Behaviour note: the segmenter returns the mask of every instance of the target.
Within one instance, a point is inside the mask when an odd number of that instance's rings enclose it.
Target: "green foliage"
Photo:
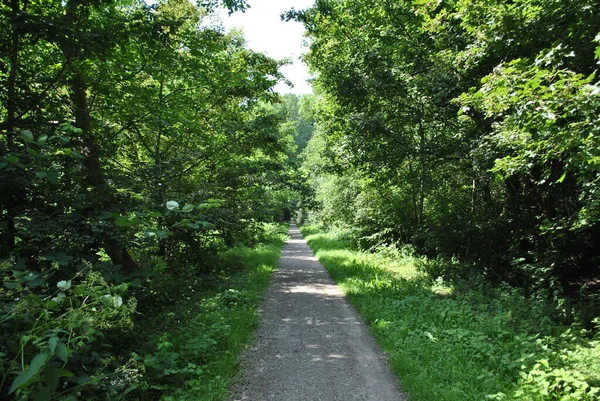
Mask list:
[[[298,154],[302,152],[311,138],[315,129],[315,97],[312,95],[304,95],[299,97],[293,94],[285,94],[282,98],[284,107],[288,113],[289,121],[295,125],[294,130],[294,137],[297,147],[296,153]]]
[[[170,295],[150,293],[176,289],[164,283],[181,283],[181,277],[195,277],[199,283],[226,281],[220,255],[237,245],[255,246],[271,234],[263,223],[287,220],[295,190],[288,185],[295,138],[273,87],[282,77],[278,70],[281,63],[248,49],[242,37],[204,20],[215,7],[227,7],[231,12],[247,8],[245,0],[209,1],[196,5],[186,0],[163,0],[155,2],[110,0],[18,1],[0,3],[0,88],[0,280],[0,345],[0,399],[125,399],[151,375],[159,382],[154,366],[168,367],[168,346],[155,364],[144,365],[143,341],[127,345],[123,340],[145,322],[131,315],[153,310]],[[192,328],[214,327],[214,333],[194,346],[212,355],[218,351],[210,338],[227,338],[227,327],[208,311],[198,310]],[[205,360],[177,362],[172,370],[195,369],[193,365],[204,366]]]
[[[109,286],[99,273],[79,272],[72,280],[62,280],[52,285],[51,273],[45,272],[41,275],[5,261],[2,268],[5,287],[0,293],[4,301],[1,319],[3,341],[6,345],[3,350],[4,356],[8,358],[3,365],[3,382],[10,385],[8,392],[19,399],[52,399],[59,394],[63,396],[90,391],[110,391],[101,382],[107,378],[115,381],[120,375],[109,355],[95,351],[107,346],[106,337],[113,331],[131,328],[131,316],[135,309],[135,299],[124,302],[122,297],[128,285]],[[35,288],[46,287],[48,296],[36,295]],[[95,372],[93,377],[88,372]]]
[[[287,235],[287,227],[280,224],[270,224],[265,227],[266,233],[258,247],[252,248],[238,246],[227,251],[214,261],[218,266],[219,273],[211,276],[195,275],[172,276],[167,280],[157,280],[145,294],[140,294],[141,304],[146,306],[145,311],[151,318],[137,319],[141,333],[128,339],[133,343],[143,340],[145,344],[138,361],[140,368],[145,372],[135,391],[129,395],[132,399],[197,400],[207,400],[224,399],[227,395],[227,388],[236,377],[239,353],[245,348],[258,322],[258,306],[269,283],[271,274],[276,267],[280,252]]]
[[[598,342],[589,340],[590,333],[575,324],[567,328],[555,322],[561,312],[541,294],[526,296],[521,290],[505,285],[493,287],[476,277],[451,283],[441,277],[433,278],[423,272],[422,266],[430,263],[426,258],[392,249],[385,252],[367,253],[349,250],[345,232],[338,231],[323,232],[309,225],[301,228],[317,256],[366,320],[389,358],[392,368],[398,375],[402,386],[410,398],[422,400],[482,400],[486,399],[509,400],[598,400],[600,387],[599,375]]]
[[[596,1],[525,0],[507,3],[457,0],[440,2],[355,0],[351,1],[319,1],[310,9],[286,14],[304,23],[312,44],[306,59],[315,73],[317,130],[301,156],[310,188],[305,194],[303,216],[312,216],[314,222],[353,229],[362,248],[383,244],[412,245],[418,253],[440,259],[440,266],[453,258],[463,262],[443,271],[448,280],[476,274],[493,283],[508,282],[531,292],[543,289],[553,296],[565,297],[577,311],[565,319],[581,318],[589,329],[598,313],[598,242],[600,235],[597,206],[600,94],[597,75],[599,22]]]

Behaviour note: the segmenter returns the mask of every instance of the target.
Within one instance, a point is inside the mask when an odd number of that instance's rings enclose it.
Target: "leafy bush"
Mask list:
[[[49,279],[49,275],[42,275],[5,262],[3,268],[4,288],[0,292],[3,300],[0,337],[4,345],[2,351],[2,383],[10,383],[7,394],[20,399],[48,399],[93,391],[115,391],[115,385],[108,384],[119,380],[125,389],[133,384],[126,379],[124,367],[125,361],[116,360],[101,349],[110,346],[110,333],[119,330],[130,329],[132,325],[131,316],[135,309],[135,300],[123,301],[127,285],[109,286],[99,273],[83,271],[70,280],[62,280],[55,284]]]
[[[145,315],[136,319],[137,330],[135,337],[128,337],[124,343],[126,347],[138,353],[137,364],[143,373],[135,390],[127,396],[132,399],[191,400],[217,400],[226,398],[228,385],[236,375],[239,354],[246,345],[258,321],[258,305],[267,286],[272,272],[276,266],[282,246],[287,235],[287,225],[270,223],[266,225],[261,244],[253,248],[239,246],[220,253],[213,261],[213,274],[207,275],[192,269],[182,271],[165,279],[158,277],[152,279],[148,289],[139,289],[140,311]],[[144,345],[140,351],[139,342]]]
[[[440,276],[430,276],[427,272],[441,273],[449,270],[440,270],[440,261],[431,262],[407,252],[364,253],[349,249],[347,243],[339,238],[336,231],[323,232],[308,226],[301,229],[317,256],[367,321],[389,357],[391,365],[408,395],[418,400],[479,401],[486,399],[543,401],[548,400],[599,400],[600,379],[600,363],[598,341],[590,341],[593,331],[583,329],[579,323],[563,324],[564,304],[542,292],[528,294],[522,289],[505,284],[493,286],[478,276],[449,281]],[[463,268],[454,261],[450,270]]]

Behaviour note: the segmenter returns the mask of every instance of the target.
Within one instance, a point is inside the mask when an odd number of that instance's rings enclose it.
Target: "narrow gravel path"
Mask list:
[[[351,400],[370,401],[404,401],[404,397],[398,389],[395,378],[389,370],[386,360],[365,324],[315,257],[295,225],[290,228],[291,238],[283,249],[278,271],[274,276],[263,304],[263,312],[255,343],[244,360],[242,378],[233,388],[233,400],[265,401],[269,400],[286,401],[347,401]]]

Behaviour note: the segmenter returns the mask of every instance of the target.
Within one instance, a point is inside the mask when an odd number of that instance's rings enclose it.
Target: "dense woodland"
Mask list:
[[[441,280],[476,280],[481,287],[507,286],[553,305],[552,320],[587,330],[583,337],[597,335],[600,311],[600,90],[597,73],[600,57],[600,2],[592,0],[443,1],[319,0],[308,10],[287,12],[283,17],[304,22],[311,51],[304,57],[314,74],[315,96],[277,95],[272,87],[284,78],[277,69],[284,63],[248,49],[241,33],[228,33],[210,17],[218,7],[237,13],[252,5],[243,0],[161,0],[155,3],[138,0],[1,0],[0,5],[0,347],[0,398],[23,400],[84,399],[196,399],[200,387],[219,400],[213,383],[228,384],[211,366],[219,359],[238,360],[223,344],[235,340],[237,349],[244,346],[224,316],[238,316],[246,305],[257,302],[261,289],[253,284],[251,248],[275,256],[279,248],[259,248],[282,236],[281,227],[297,210],[299,219],[345,229],[354,246],[365,250],[398,249],[428,258],[426,273]],[[268,283],[268,269],[260,274]]]
[[[178,368],[177,360],[159,362],[144,354],[144,330],[161,330],[146,323],[188,285],[223,280],[224,266],[218,254],[241,243],[251,247],[262,240],[265,222],[284,221],[289,214],[293,180],[294,136],[300,105],[294,95],[285,103],[271,89],[282,77],[277,70],[281,63],[248,49],[240,33],[229,33],[207,17],[217,8],[227,7],[232,12],[244,9],[245,1],[209,1],[197,6],[187,0],[166,0],[149,4],[140,0],[51,1],[9,0],[0,2],[0,127],[0,201],[2,205],[0,251],[2,284],[0,307],[1,398],[34,399],[114,397],[143,383],[138,375],[169,377]],[[148,400],[167,391],[168,386],[154,382]],[[286,104],[296,107],[296,120],[290,119]],[[202,345],[210,349],[210,337]]]
[[[305,209],[326,224],[351,227],[360,246],[368,248],[384,245],[407,245],[440,262],[430,266],[432,276],[450,278],[479,276],[491,283],[508,283],[531,292],[542,291],[562,302],[570,302],[564,313],[571,314],[573,304],[588,328],[600,308],[600,174],[600,88],[597,75],[600,57],[600,3],[594,0],[444,1],[336,1],[318,0],[313,8],[286,15],[304,22],[310,38],[310,52],[305,58],[316,75],[318,130],[305,151],[303,166],[313,194],[304,201]]]

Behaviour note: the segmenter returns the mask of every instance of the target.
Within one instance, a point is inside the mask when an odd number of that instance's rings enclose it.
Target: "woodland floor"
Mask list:
[[[380,350],[365,324],[309,248],[296,226],[292,225],[290,229],[291,238],[283,249],[278,271],[273,278],[262,307],[262,317],[253,346],[244,359],[242,376],[233,389],[233,400],[263,401],[267,400],[312,401],[320,400],[403,401],[406,397],[400,392],[395,378],[389,369],[385,356]]]

